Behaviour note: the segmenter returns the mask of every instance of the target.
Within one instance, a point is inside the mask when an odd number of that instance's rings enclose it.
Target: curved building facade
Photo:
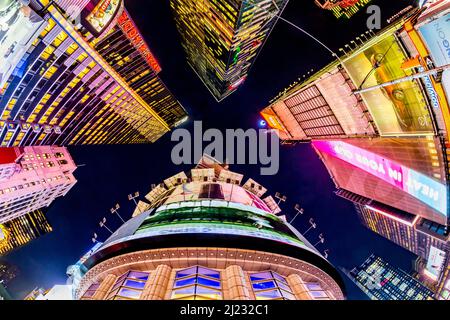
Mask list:
[[[205,161],[195,169],[191,170],[189,177],[184,172],[166,180],[146,196],[149,203],[140,203],[134,217],[117,230],[82,266],[83,275],[76,292],[77,299],[88,300],[183,300],[187,299],[234,300],[344,300],[343,284],[340,276],[328,261],[280,215],[281,211],[272,197],[262,198],[266,189],[251,179],[241,186],[242,175],[234,173],[217,163],[205,165]]]

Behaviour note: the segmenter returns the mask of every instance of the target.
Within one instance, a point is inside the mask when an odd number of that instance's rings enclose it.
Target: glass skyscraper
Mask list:
[[[282,13],[289,0],[264,1],[260,0],[207,0],[203,1],[191,0],[170,0],[171,6],[174,14],[176,25],[181,36],[182,44],[186,53],[188,62],[215,98],[220,101],[236,91],[245,81],[249,71],[278,19],[276,16]]]

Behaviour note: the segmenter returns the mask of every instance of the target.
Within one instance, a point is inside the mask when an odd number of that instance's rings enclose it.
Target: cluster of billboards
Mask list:
[[[19,64],[34,40],[37,38],[41,31],[45,28],[46,24],[45,20],[41,17],[28,6],[23,5],[19,0],[5,0],[0,3],[0,89],[4,86],[6,82]]]
[[[99,36],[106,31],[121,9],[123,4],[123,0],[97,0],[93,1],[84,8],[82,15],[85,21],[85,25],[95,36]]]

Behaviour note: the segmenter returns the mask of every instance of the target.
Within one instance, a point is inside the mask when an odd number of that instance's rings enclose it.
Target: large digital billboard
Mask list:
[[[83,20],[85,21],[84,25],[90,32],[96,36],[99,36],[106,31],[118,14],[123,7],[123,0],[96,0],[90,2],[84,9],[82,13]]]
[[[33,42],[44,28],[46,24],[45,20],[41,17],[28,6],[23,5],[19,0],[4,0],[0,2],[0,89],[4,86]]]
[[[385,136],[395,136],[426,134],[433,134],[433,127],[427,104],[427,100],[418,83],[414,81],[407,81],[375,89],[361,94],[381,134]],[[357,87],[367,88],[412,75],[413,70],[405,70],[401,66],[408,57],[396,38],[392,33],[382,36],[379,41],[362,52],[342,63]]]
[[[419,30],[429,50],[435,66],[444,66],[450,64],[450,12],[441,17],[419,28]],[[450,69],[443,72],[442,80],[442,84],[445,89],[448,98],[450,99]]]
[[[352,145],[339,141],[316,141],[312,143],[316,149],[348,163],[370,174],[407,193],[435,210],[441,214],[447,217],[447,190],[445,185],[427,176],[393,161]]]

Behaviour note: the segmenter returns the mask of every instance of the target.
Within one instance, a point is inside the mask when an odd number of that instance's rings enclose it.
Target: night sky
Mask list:
[[[8,286],[14,297],[21,299],[35,287],[49,288],[56,284],[64,284],[66,268],[75,262],[92,247],[91,236],[96,231],[101,241],[105,240],[109,234],[97,224],[102,217],[107,216],[109,228],[118,228],[120,220],[109,213],[109,209],[117,202],[121,205],[120,214],[130,217],[134,208],[128,200],[127,195],[139,190],[142,196],[149,192],[151,184],[159,183],[166,178],[183,170],[189,170],[191,166],[176,167],[171,161],[171,151],[175,143],[170,141],[172,135],[168,134],[152,145],[100,146],[78,146],[69,148],[76,163],[80,166],[75,173],[78,183],[66,197],[58,199],[50,208],[47,216],[55,231],[12,253],[3,259],[19,267],[21,275]],[[187,64],[172,17],[168,0],[125,0],[125,4],[161,65],[163,70],[160,75],[169,88],[190,114],[190,121],[183,126],[191,130],[194,120],[203,120],[203,128],[240,129],[257,128],[259,120],[258,112],[279,92],[311,69],[318,70],[333,59],[329,53],[302,33],[283,22],[278,23],[250,72],[247,82],[235,93],[221,103],[217,103]],[[364,228],[360,223],[351,203],[334,195],[335,188],[325,168],[308,144],[294,146],[282,146],[280,152],[280,170],[277,176],[260,176],[260,166],[233,165],[231,169],[254,179],[268,188],[270,193],[280,192],[289,198],[281,207],[288,217],[292,217],[294,204],[299,203],[305,208],[305,214],[294,223],[300,232],[307,230],[309,218],[313,216],[319,227],[306,236],[314,243],[321,232],[325,235],[326,241],[319,249],[330,249],[330,262],[337,267],[351,268],[362,263],[371,253],[376,253],[406,271],[410,271],[414,255]],[[365,31],[367,15],[363,10],[350,20],[338,20],[329,12],[321,10],[315,6],[313,0],[291,0],[284,13],[283,17],[306,29],[335,51]],[[374,0],[373,3],[382,6],[383,22],[409,4],[408,0]],[[345,277],[348,299],[368,299],[365,295]]]

